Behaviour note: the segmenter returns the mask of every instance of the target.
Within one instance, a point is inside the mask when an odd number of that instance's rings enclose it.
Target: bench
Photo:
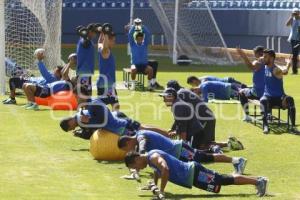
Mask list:
[[[272,124],[275,121],[277,121],[277,125],[280,126],[282,124],[288,125],[287,126],[287,130],[289,133],[291,126],[289,115],[289,111],[287,108],[287,121],[282,120],[281,117],[281,110],[286,110],[281,107],[275,106],[277,107],[272,107],[271,112],[268,118],[268,119]],[[262,116],[260,112],[260,101],[258,100],[252,100],[248,99],[249,105],[254,105],[254,113],[249,115],[253,118],[254,124],[255,126],[256,124],[256,123],[261,121],[262,119],[257,118]],[[278,112],[277,116],[275,116],[272,114],[272,110],[277,108]],[[256,111],[258,110],[257,107],[259,108],[259,113]]]
[[[123,81],[125,85],[125,87],[127,87],[129,89],[132,83],[130,80],[131,80],[131,69],[129,68],[123,68]],[[137,73],[137,78],[136,87],[141,88],[143,92],[145,90],[145,86],[144,85],[145,79],[144,74],[140,73]]]

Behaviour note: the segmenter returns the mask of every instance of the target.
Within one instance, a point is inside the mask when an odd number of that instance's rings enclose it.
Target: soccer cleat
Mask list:
[[[32,104],[31,106],[27,107],[26,106],[26,110],[32,110],[36,111],[39,110],[39,106],[36,104]]]
[[[228,140],[227,145],[228,143],[228,147],[232,150],[243,150],[244,148],[243,144],[238,140],[237,139],[236,137],[229,137]]]
[[[245,115],[245,117],[243,119],[244,122],[252,122],[252,118],[248,115]]]
[[[9,98],[5,100],[4,99],[3,104],[7,104],[5,105],[10,104],[16,104],[16,100],[14,99]]]
[[[291,133],[295,134],[296,135],[300,135],[300,131],[299,130],[298,131],[296,127],[292,127],[291,129]]]
[[[145,191],[150,191],[153,186],[155,186],[154,182],[151,180],[149,181],[148,181],[147,185],[142,186],[140,189],[140,190]]]
[[[28,103],[22,106],[22,107],[26,109],[27,107],[31,107],[33,104],[32,103]]]
[[[239,158],[238,163],[233,164],[235,171],[235,173],[241,175],[243,174],[247,163],[247,159],[241,158]]]
[[[268,126],[267,125],[263,125],[263,132],[264,134],[268,134],[269,132],[270,131]]]
[[[220,146],[218,145],[211,145],[209,149],[210,152],[217,154],[223,154],[223,152]]]
[[[264,177],[259,177],[257,181],[256,190],[257,188],[257,196],[262,197],[266,195],[267,191],[268,179]]]

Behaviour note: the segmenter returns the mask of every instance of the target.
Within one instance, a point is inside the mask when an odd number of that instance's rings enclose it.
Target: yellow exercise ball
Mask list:
[[[90,139],[90,152],[92,155],[96,160],[117,161],[124,160],[124,158],[126,154],[126,152],[118,148],[117,142],[118,143],[119,136],[111,132],[102,129],[100,130],[95,131]]]

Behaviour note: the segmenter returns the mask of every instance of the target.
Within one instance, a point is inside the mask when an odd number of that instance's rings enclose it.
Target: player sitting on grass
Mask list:
[[[77,127],[80,127],[83,131],[79,132],[75,132],[75,136],[85,139],[89,139],[95,130],[102,128],[119,135],[134,135],[136,131],[142,129],[147,130],[151,130],[167,135],[167,132],[161,129],[154,127],[146,125],[142,125],[138,122],[131,119],[127,117],[123,114],[119,112],[111,112],[107,107],[100,99],[96,99],[89,103],[87,105],[86,109],[82,110],[74,115],[73,117],[69,117],[64,119],[60,122],[60,127],[66,132],[73,130]]]
[[[289,62],[286,67],[281,67],[275,64],[276,54],[274,50],[266,49],[264,52],[265,74],[265,88],[264,93],[261,99],[260,99],[262,115],[263,115],[263,133],[269,133],[268,116],[271,110],[275,105],[288,110],[289,117],[291,121],[292,127],[291,131],[296,134],[300,134],[296,127],[295,120],[296,122],[296,112],[295,103],[293,97],[286,95],[284,91],[283,84],[283,76],[288,74],[289,69],[292,61]]]
[[[22,89],[24,83],[31,83],[35,84],[44,85],[60,80],[62,75],[61,73],[62,67],[60,66],[55,67],[53,73],[50,73],[42,61],[44,58],[45,50],[43,49],[37,49],[34,54],[38,60],[38,64],[37,65],[42,77],[22,77],[24,76],[10,78],[9,81],[10,93],[10,97],[2,102],[4,103],[2,104],[16,104],[15,93],[16,89]]]
[[[105,104],[109,104],[112,106],[112,110],[119,110],[120,107],[117,95],[116,86],[116,68],[115,59],[112,52],[112,49],[115,43],[116,36],[114,35],[116,34],[111,31],[105,32],[102,31],[102,32],[99,37],[98,45],[99,57],[99,70],[100,74],[97,81],[97,85],[98,95]]]
[[[167,88],[160,96],[163,96],[164,101],[166,105],[172,108],[171,110],[173,113],[174,119],[174,123],[172,127],[172,132],[168,133],[171,135],[178,134],[180,138],[186,142],[190,143],[192,147],[198,149],[202,150],[219,147],[228,147],[234,150],[241,150],[244,148],[240,141],[239,141],[234,137],[229,138],[228,142],[215,142],[215,127],[216,121],[213,112],[207,107],[206,103],[201,100],[197,95],[190,91],[182,88],[181,89],[177,81],[169,81],[168,86],[171,88]]]
[[[205,76],[197,78],[196,76],[189,76],[187,79],[187,83],[193,87],[197,87],[202,83],[206,82],[207,81],[215,81],[219,82],[235,84],[238,87],[243,88],[247,86],[236,80],[232,77],[228,77],[220,78],[213,76]]]
[[[265,84],[265,64],[263,60],[263,55],[264,47],[260,46],[258,46],[253,49],[255,60],[251,62],[245,52],[241,49],[237,48],[238,53],[244,61],[248,68],[253,72],[253,76],[252,80],[253,84],[253,86],[254,87],[241,89],[239,93],[240,101],[245,113],[244,121],[248,122],[252,120],[250,116],[249,115],[249,109],[248,100],[251,99],[259,100],[262,96],[264,92]]]
[[[208,102],[209,99],[228,100],[229,100],[232,98],[238,98],[239,94],[239,92],[241,88],[239,87],[235,84],[221,82],[215,81],[208,81],[200,84],[197,88],[193,88],[192,91],[197,94],[200,95],[201,95],[205,102]]]
[[[141,155],[155,149],[161,150],[177,158],[182,161],[186,162],[191,161],[195,161],[199,163],[206,162],[215,162],[232,163],[235,169],[235,173],[243,174],[246,164],[247,160],[243,158],[238,158],[236,157],[232,158],[222,154],[210,154],[204,151],[201,151],[193,148],[189,145],[181,140],[172,140],[158,133],[151,131],[144,130],[140,130],[133,136],[122,136],[119,138],[118,145],[119,148],[127,152],[137,150]]]
[[[215,193],[219,193],[222,186],[231,185],[252,185],[256,186],[257,190],[257,195],[261,197],[265,195],[267,189],[268,179],[264,177],[248,177],[240,175],[224,175],[213,171],[206,168],[200,164],[194,161],[190,162],[183,162],[179,160],[175,157],[167,153],[160,150],[152,150],[145,154],[141,154],[134,152],[130,152],[126,155],[125,159],[125,163],[128,168],[139,170],[145,169],[149,165],[154,171],[154,183],[151,187],[152,192],[157,195],[158,199],[165,199],[165,188],[168,182],[169,181],[177,185],[188,188],[196,187],[200,189]],[[159,177],[161,180],[160,188],[157,187]]]

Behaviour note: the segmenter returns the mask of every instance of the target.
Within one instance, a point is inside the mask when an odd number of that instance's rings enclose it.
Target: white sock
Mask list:
[[[151,83],[153,86],[156,82],[156,79],[154,78],[152,80],[151,78]]]
[[[233,157],[232,160],[232,164],[237,164],[239,162],[239,158],[237,157]]]

